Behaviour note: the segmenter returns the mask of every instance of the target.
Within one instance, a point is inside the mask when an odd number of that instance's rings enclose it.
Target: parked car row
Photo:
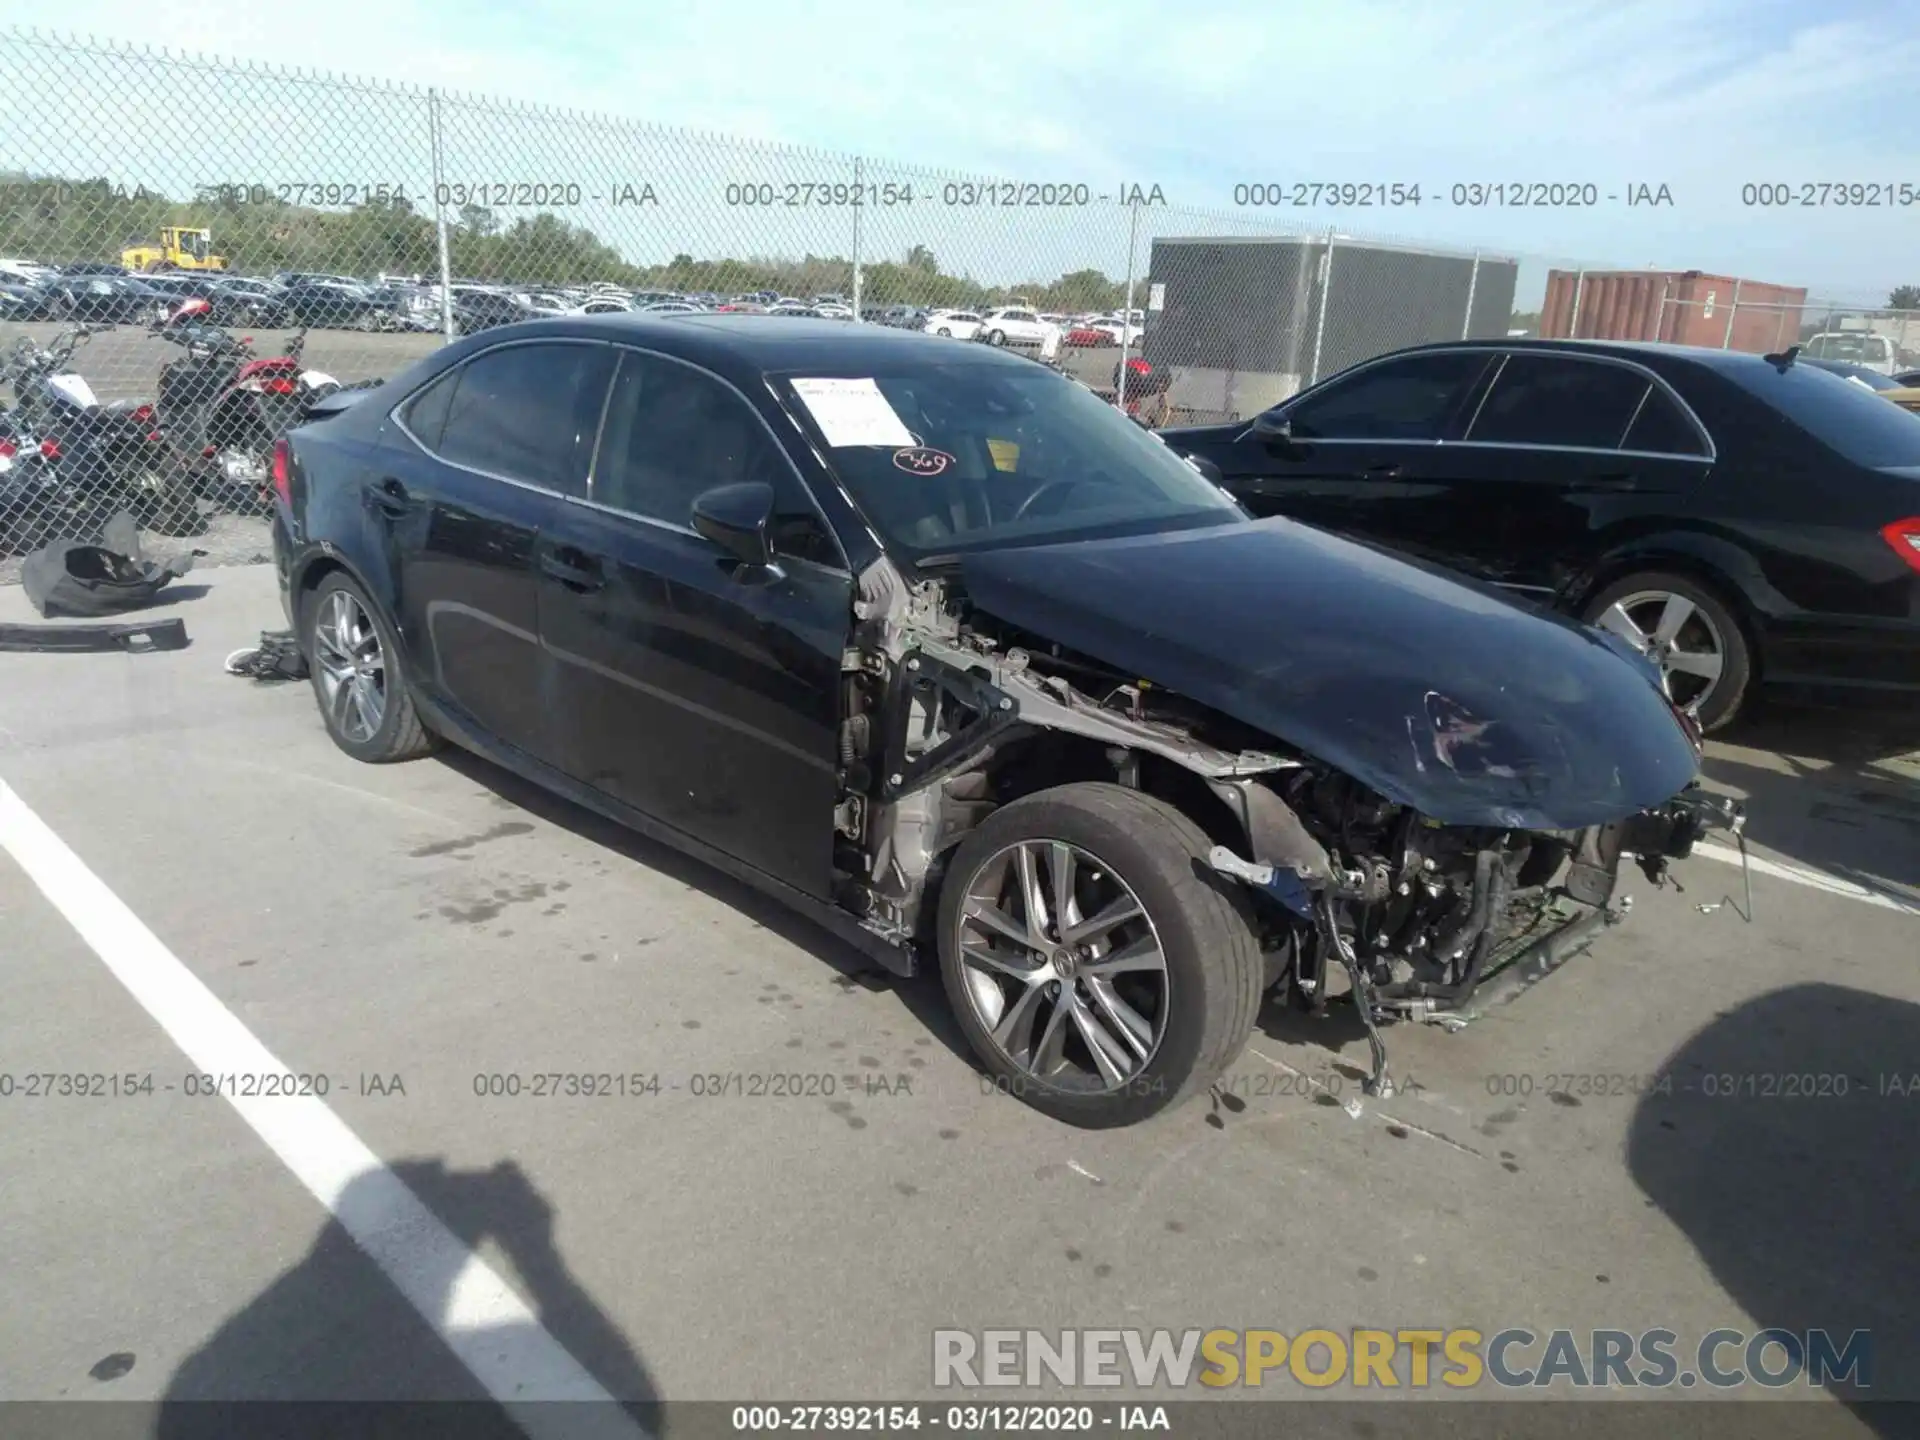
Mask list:
[[[209,300],[218,324],[270,327],[291,324],[344,329],[437,331],[442,325],[439,284],[428,276],[380,274],[372,279],[329,273],[282,271],[266,277],[180,272],[130,274],[111,263],[87,262],[58,268],[0,259],[0,318],[125,322],[149,319],[164,306],[191,296]],[[805,298],[763,289],[735,295],[626,288],[604,283],[585,285],[523,285],[457,280],[449,287],[454,331],[465,334],[533,317],[617,313],[768,313],[790,318],[854,320],[856,311],[841,293],[819,293]],[[933,308],[905,305],[863,306],[858,317],[868,323],[996,344],[1032,347],[1139,346],[1145,317],[1142,311],[1069,314],[1044,312],[1016,297],[986,309]]]

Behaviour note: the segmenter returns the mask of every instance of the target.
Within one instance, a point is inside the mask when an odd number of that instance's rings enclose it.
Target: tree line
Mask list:
[[[317,208],[267,193],[237,194],[229,187],[203,187],[189,202],[97,178],[79,181],[0,173],[0,255],[52,263],[117,260],[128,245],[156,243],[161,226],[207,228],[213,249],[235,273],[266,274],[286,270],[359,275],[438,274],[438,236],[434,217],[401,195],[377,195],[345,208]],[[546,211],[504,222],[484,206],[466,205],[453,212],[448,234],[449,270],[457,278],[541,285],[611,283],[634,288],[731,295],[766,289],[804,297],[822,293],[853,294],[853,265],[849,256],[818,255],[699,259],[684,252],[661,264],[635,264],[588,228]],[[865,260],[861,268],[862,304],[970,307],[1020,295],[1044,310],[1111,310],[1124,303],[1125,285],[1093,267],[999,287],[945,271],[929,246],[915,245],[897,259]]]

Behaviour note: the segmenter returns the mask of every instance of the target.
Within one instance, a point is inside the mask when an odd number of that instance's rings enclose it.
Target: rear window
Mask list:
[[[1724,373],[1729,380],[1773,408],[1822,443],[1856,464],[1873,467],[1920,466],[1920,414],[1909,413],[1863,386],[1811,366],[1790,365],[1783,372],[1772,365],[1730,366]]]

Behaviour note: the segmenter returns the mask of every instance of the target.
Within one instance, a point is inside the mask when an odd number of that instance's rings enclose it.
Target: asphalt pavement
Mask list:
[[[751,891],[457,753],[389,768],[357,765],[327,741],[307,687],[229,677],[221,659],[282,620],[267,566],[197,572],[175,592],[193,644],[164,654],[0,654],[0,1255],[0,1398],[479,1398],[521,1367],[621,1399],[801,1401],[930,1397],[936,1328],[1569,1327],[1871,1330],[1876,1394],[1920,1398],[1920,1143],[1920,791],[1911,754],[1806,715],[1713,748],[1709,774],[1752,804],[1752,919],[1736,864],[1702,855],[1676,867],[1683,890],[1632,881],[1633,913],[1566,970],[1457,1033],[1421,1026],[1388,1032],[1400,1092],[1351,1110],[1366,1049],[1352,1016],[1268,1015],[1216,1094],[1129,1131],[1067,1130],[982,1084],[931,980],[899,983]],[[297,1097],[236,1100],[206,1066],[247,1058],[249,1042],[300,1079]],[[1821,1434],[1871,1431],[1819,1392],[1747,1389],[1748,1396],[1817,1399]],[[534,1095],[539,1075],[625,1077],[617,1092]],[[122,1076],[122,1094],[75,1095],[27,1077]],[[34,619],[18,587],[0,587],[0,620]],[[1777,1076],[1828,1077],[1789,1096]]]

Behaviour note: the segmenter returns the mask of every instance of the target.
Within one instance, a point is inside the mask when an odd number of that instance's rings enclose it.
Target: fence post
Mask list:
[[[1132,325],[1131,316],[1134,307],[1137,254],[1137,237],[1140,203],[1137,197],[1128,204],[1130,213],[1125,298],[1121,327],[1122,344],[1116,386],[1115,405],[1124,415],[1126,408],[1127,383],[1129,376],[1127,339]]]
[[[1574,339],[1578,338],[1577,325],[1584,281],[1584,267],[1576,272],[1576,282],[1571,305],[1567,336],[1565,338]]]
[[[1309,384],[1318,383],[1330,286],[1331,268],[1336,232],[1331,226],[1327,238],[1326,248],[1319,267],[1321,293],[1319,299]]]
[[[853,313],[852,319],[854,324],[863,323],[861,309],[862,293],[862,213],[864,206],[863,175],[863,162],[857,155],[853,161],[855,189],[853,212],[851,306]]]
[[[1472,312],[1477,286],[1478,271],[1480,267],[1480,256],[1476,250],[1473,259],[1473,263],[1471,272],[1461,335],[1462,341],[1471,338],[1471,326]]]
[[[1729,304],[1727,320],[1723,336],[1722,350],[1730,348],[1731,337],[1738,306],[1742,280],[1737,276],[1734,288]]]
[[[440,286],[441,326],[445,343],[451,343],[456,338],[451,303],[450,253],[445,198],[442,136],[437,87],[428,90],[428,103]]]

